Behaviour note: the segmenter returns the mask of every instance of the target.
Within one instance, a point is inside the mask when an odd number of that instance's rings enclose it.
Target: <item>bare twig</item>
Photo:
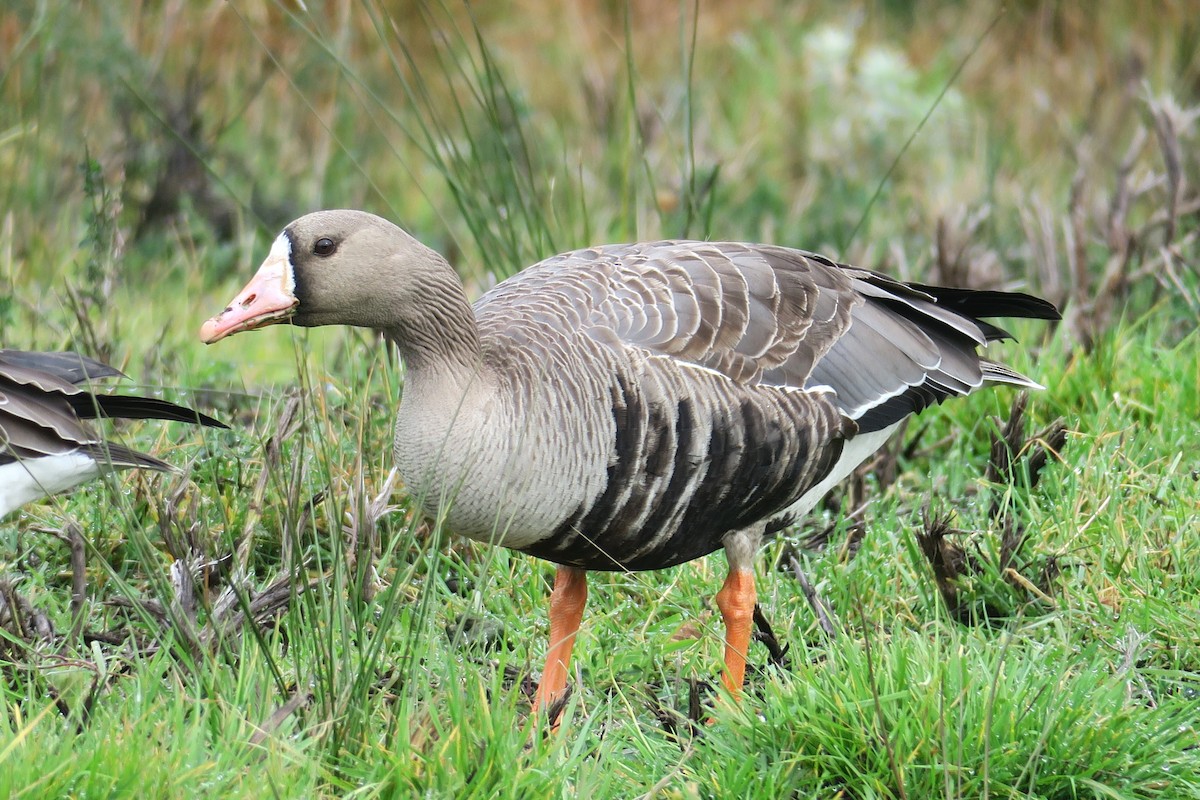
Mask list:
[[[54,637],[54,628],[50,618],[36,609],[32,603],[17,591],[15,582],[5,579],[0,579],[0,628],[9,632],[11,639],[29,645],[36,639],[44,641],[52,641]],[[4,637],[0,637],[0,647],[4,647]]]
[[[374,561],[379,552],[378,520],[398,508],[390,502],[395,485],[399,478],[398,472],[394,467],[389,473],[381,489],[373,498],[367,499],[362,467],[360,462],[355,469],[356,482],[350,493],[348,520],[342,529],[348,538],[347,555],[351,574],[358,573],[361,600],[368,603],[374,597],[379,581]]]
[[[767,647],[769,654],[769,663],[778,667],[787,667],[788,646],[781,644],[760,605],[756,603],[753,610],[753,619],[755,628],[754,640],[761,642]]]
[[[819,594],[807,577],[795,554],[789,554],[788,563],[796,579],[799,583],[806,600],[812,609],[823,632],[831,639],[836,638],[839,628],[834,613],[825,600]]]
[[[276,731],[284,721],[299,709],[306,708],[312,702],[314,695],[309,692],[295,692],[283,705],[274,711],[268,719],[260,726],[256,727],[248,742],[250,746],[258,746],[270,735]]]
[[[1013,483],[1013,461],[1024,443],[1025,415],[1029,397],[1028,392],[1022,391],[1014,397],[1009,416],[998,436],[993,433],[989,460],[984,477],[989,483]]]
[[[327,581],[327,576],[321,576],[299,585],[295,585],[292,576],[284,576],[276,581],[249,601],[249,612],[254,623],[260,625],[282,613],[289,605],[293,598],[313,589]],[[201,633],[201,639],[209,646],[217,640],[239,632],[246,623],[246,614],[243,610],[218,617],[215,613]]]
[[[1154,97],[1139,90],[1135,82],[1129,89],[1132,100],[1145,106],[1150,127],[1140,126],[1133,134],[1114,173],[1111,195],[1102,214],[1091,210],[1092,181],[1086,177],[1088,136],[1074,148],[1079,165],[1072,187],[1063,233],[1071,288],[1063,324],[1070,336],[1084,348],[1090,350],[1121,309],[1134,284],[1150,279],[1183,297],[1193,311],[1200,313],[1200,294],[1189,289],[1175,268],[1183,249],[1177,247],[1181,220],[1200,211],[1200,196],[1186,179],[1194,157],[1195,122],[1200,118],[1200,107],[1184,110],[1170,97]],[[1039,260],[1049,264],[1055,245],[1044,232],[1037,235],[1027,215],[1023,220],[1028,240],[1035,246]],[[1150,141],[1155,143],[1161,166],[1157,171],[1147,164]],[[1100,242],[1108,249],[1097,265],[1094,244]]]
[[[249,503],[241,540],[238,547],[235,573],[246,574],[257,523],[260,521],[267,484],[282,462],[282,443],[296,433],[302,423],[302,418],[299,412],[301,405],[301,397],[297,394],[292,394],[284,404],[275,424],[277,432],[267,439],[264,449],[264,458],[262,468]],[[284,536],[285,557],[289,546],[288,537]]]
[[[77,641],[82,631],[85,620],[85,608],[87,596],[86,569],[86,547],[81,528],[75,520],[68,520],[61,531],[45,528],[37,528],[39,532],[48,533],[63,542],[69,547],[72,578],[71,609],[72,617],[72,626],[65,643]]]
[[[1029,396],[1027,392],[1021,392],[1014,399],[1009,416],[998,436],[993,432],[989,460],[984,477],[987,482],[1023,488],[1031,488],[1037,484],[1042,470],[1051,457],[1056,458],[1066,442],[1067,430],[1064,418],[1058,418],[1031,439],[1026,437],[1026,412]],[[993,519],[998,518],[1002,510],[1001,498],[997,496],[994,500],[989,513]],[[1023,474],[1017,470],[1020,464],[1025,468]]]
[[[956,619],[960,619],[961,611],[957,582],[968,570],[968,558],[964,550],[948,538],[952,535],[960,535],[964,532],[950,527],[950,517],[942,515],[931,515],[928,505],[923,513],[925,518],[922,531],[917,533],[917,541],[932,569],[936,585],[951,616]]]

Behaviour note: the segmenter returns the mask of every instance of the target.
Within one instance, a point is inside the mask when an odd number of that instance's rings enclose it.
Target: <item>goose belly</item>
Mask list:
[[[602,471],[579,503],[564,497],[559,506],[567,512],[553,530],[518,549],[552,561],[588,569],[613,570],[659,569],[695,559],[721,547],[725,535],[767,522],[794,504],[832,469],[853,426],[821,393],[775,387],[739,387],[720,375],[650,360],[614,377],[604,413],[606,423]]]

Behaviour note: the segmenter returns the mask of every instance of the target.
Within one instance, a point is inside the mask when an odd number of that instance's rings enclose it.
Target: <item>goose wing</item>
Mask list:
[[[504,372],[519,375],[517,395],[558,383],[548,394],[560,407],[538,428],[553,431],[578,423],[580,429],[554,449],[580,458],[583,438],[598,431],[604,473],[580,504],[554,530],[523,550],[556,562],[594,569],[652,569],[689,560],[719,547],[728,534],[765,522],[769,528],[784,524],[811,505],[813,493],[841,477],[880,444],[899,419],[949,395],[967,393],[986,380],[1029,383],[1015,372],[979,359],[977,349],[1004,332],[976,318],[994,312],[1047,313],[1030,298],[952,291],[942,301],[937,289],[908,285],[802,251],[760,245],[672,241],[599,247],[551,257],[499,285],[475,304],[483,340],[511,356],[520,353],[530,366]],[[865,433],[859,448],[846,443]]]
[[[121,395],[94,394],[75,385],[83,381],[123,375],[118,370],[74,353],[49,353],[9,350],[0,350],[0,429],[4,442],[0,457],[8,460],[65,454],[79,449],[121,466],[141,466],[166,469],[166,464],[157,459],[114,445],[106,445],[80,420],[101,417],[118,417],[140,419],[163,419],[196,423],[216,427],[227,427],[218,420],[189,408],[155,398]]]
[[[588,311],[584,321],[595,337],[718,372],[737,384],[832,390],[834,404],[864,431],[878,430],[951,395],[967,394],[987,381],[1037,387],[1036,383],[1008,368],[979,356],[977,349],[1008,334],[982,317],[1059,318],[1054,306],[1030,295],[906,284],[874,272],[837,263],[814,253],[782,247],[739,243],[668,241],[600,247],[555,256],[527,272],[530,280],[574,281]]]
[[[98,377],[119,373],[96,362],[91,364],[103,368],[89,372],[88,363],[80,359],[69,360],[66,353],[34,353],[6,350],[0,352],[0,429],[4,439],[3,456],[7,461],[65,454],[98,443],[99,439],[83,424],[72,408],[69,398],[82,392],[74,383],[94,374]]]
[[[0,374],[11,375],[23,375],[25,382],[36,382],[39,377],[52,379],[54,387],[61,387],[62,383],[78,384],[86,380],[95,380],[110,377],[126,377],[123,373],[108,365],[73,352],[47,352],[0,349]]]

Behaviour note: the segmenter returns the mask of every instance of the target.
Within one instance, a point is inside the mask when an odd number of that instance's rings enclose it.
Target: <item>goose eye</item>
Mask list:
[[[316,241],[313,247],[313,254],[320,256],[327,256],[331,255],[336,251],[337,245],[333,240],[327,237],[322,237]]]

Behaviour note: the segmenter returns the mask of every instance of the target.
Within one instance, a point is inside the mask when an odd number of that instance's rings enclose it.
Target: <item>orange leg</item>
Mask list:
[[[535,710],[549,708],[566,687],[570,659],[587,598],[586,570],[567,566],[559,566],[556,573],[554,587],[550,597],[550,644],[542,677],[534,701]]]
[[[715,599],[724,621],[726,632],[724,653],[725,663],[723,682],[727,690],[736,698],[740,695],[745,676],[746,658],[750,642],[756,596],[754,574],[752,570],[731,567],[722,588],[717,594]]]

